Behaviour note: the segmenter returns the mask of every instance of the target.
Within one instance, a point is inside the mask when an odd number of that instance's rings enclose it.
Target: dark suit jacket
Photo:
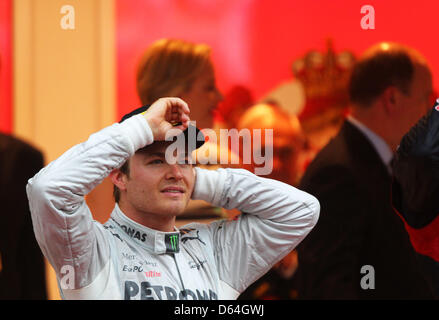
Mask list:
[[[46,299],[45,266],[43,256],[34,235],[26,191],[27,180],[33,176],[44,166],[42,153],[22,141],[7,135],[0,134],[0,248],[2,268],[0,272],[0,299]]]
[[[386,167],[369,141],[356,127],[346,121],[338,134],[316,157],[307,169],[299,188],[317,197],[321,206],[320,217],[316,226],[299,246],[298,292],[302,299],[405,299],[428,298],[432,297],[429,287],[420,272],[416,256],[402,222],[392,209],[390,197],[391,179]]]

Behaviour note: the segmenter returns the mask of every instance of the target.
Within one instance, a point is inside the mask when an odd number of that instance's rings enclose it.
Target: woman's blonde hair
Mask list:
[[[178,96],[182,93],[190,89],[192,83],[206,64],[210,64],[210,47],[204,44],[197,44],[181,40],[173,39],[162,39],[153,43],[145,52],[140,60],[137,73],[137,91],[143,105],[151,104],[159,98],[169,96]]]

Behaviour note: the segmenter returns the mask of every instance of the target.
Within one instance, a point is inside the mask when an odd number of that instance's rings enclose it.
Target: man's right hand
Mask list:
[[[183,131],[188,127],[190,119],[189,116],[190,111],[188,105],[181,98],[161,98],[152,104],[143,114],[149,125],[153,133],[154,139],[156,141],[165,140],[166,132],[171,129],[179,129]],[[178,123],[178,125],[174,124]]]

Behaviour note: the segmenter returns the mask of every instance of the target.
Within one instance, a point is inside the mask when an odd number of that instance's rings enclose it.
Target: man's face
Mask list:
[[[268,161],[272,161],[272,172],[266,177],[293,185],[297,182],[296,180],[298,172],[297,171],[297,158],[300,151],[298,149],[296,145],[297,137],[290,132],[285,132],[280,128],[278,127],[273,129],[274,133],[272,144],[267,144],[267,142],[263,140],[261,148],[262,150],[272,149],[272,159],[265,159]]]
[[[271,169],[270,172],[262,175],[268,178],[277,180],[288,184],[295,185],[299,176],[298,157],[302,150],[302,146],[297,135],[290,126],[285,124],[280,118],[276,123],[271,125],[272,135],[272,139],[267,139],[266,128],[261,129],[261,136],[257,135],[252,135],[252,149],[253,155],[251,164],[244,164],[242,167],[256,174],[256,167],[260,170],[264,168],[268,170]],[[254,153],[263,158],[263,162],[255,162]]]
[[[400,114],[400,120],[401,131],[405,133],[432,107],[431,101],[432,87],[432,77],[430,71],[425,67],[419,65],[415,65],[415,70],[410,90],[408,95],[401,95],[400,105],[401,105],[400,110],[404,110]]]
[[[223,98],[216,85],[216,81],[213,66],[208,63],[201,71],[197,78],[193,82],[189,90],[179,96],[189,105],[191,120],[195,120],[198,128],[211,128],[213,124],[213,112]]]
[[[165,157],[166,148],[170,142],[156,142],[150,146],[137,152],[129,159],[129,175],[124,177],[126,189],[122,195],[121,201],[138,215],[146,214],[159,217],[169,217],[176,216],[184,212],[192,193],[195,180],[192,164],[167,164]]]

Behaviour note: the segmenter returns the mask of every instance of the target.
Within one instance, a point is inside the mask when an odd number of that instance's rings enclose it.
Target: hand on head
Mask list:
[[[152,104],[143,114],[149,125],[153,133],[155,141],[165,140],[166,132],[171,129],[178,129],[183,131],[188,127],[190,119],[189,116],[190,110],[186,102],[179,98],[161,98]]]

